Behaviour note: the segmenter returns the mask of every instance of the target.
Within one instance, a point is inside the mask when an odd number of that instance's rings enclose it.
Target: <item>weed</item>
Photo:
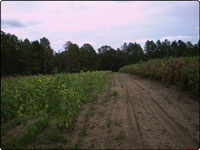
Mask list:
[[[81,149],[81,148],[83,144],[83,138],[84,137],[80,136],[79,137],[76,144],[75,143],[74,148],[71,149]]]
[[[114,78],[113,80],[114,84],[114,88],[116,86],[116,82]]]
[[[105,113],[104,111],[100,112],[99,113],[102,118],[103,117]]]
[[[124,131],[122,130],[120,130],[119,134],[113,139],[118,140],[122,140],[126,138],[126,135]]]
[[[90,111],[90,115],[93,116],[94,116],[94,111]]]
[[[16,136],[12,138],[7,142],[2,145],[3,148],[8,149],[14,148],[16,149],[20,149],[20,147],[25,146],[28,144],[29,144],[35,140],[36,136],[40,133],[48,126],[49,122],[47,121],[40,120],[36,122],[27,128],[26,132],[22,135],[20,136]]]
[[[90,107],[90,115],[93,116],[94,116],[94,111],[95,109],[94,104],[91,104]]]
[[[106,144],[106,149],[110,149],[111,148],[111,144],[106,143],[108,144]]]
[[[84,136],[85,136],[87,131],[87,127],[85,126],[84,126],[81,131],[81,135]]]
[[[48,144],[54,142],[66,142],[70,141],[69,137],[67,137],[64,133],[59,131],[59,130],[54,129],[52,130],[51,130],[49,134],[45,135],[45,137],[41,138],[40,142],[43,144]]]
[[[110,127],[111,126],[113,122],[111,118],[110,117],[106,119],[107,123],[107,127]]]
[[[104,102],[108,102],[109,99],[106,97],[104,98]]]
[[[116,96],[118,95],[117,91],[114,91],[111,96],[117,97]]]
[[[120,127],[122,123],[122,121],[120,120],[115,119],[114,124],[116,125],[114,126],[119,126]]]

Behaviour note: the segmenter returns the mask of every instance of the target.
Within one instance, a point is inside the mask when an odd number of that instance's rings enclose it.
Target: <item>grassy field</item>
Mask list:
[[[191,91],[194,95],[199,97],[199,56],[197,57],[184,57],[176,58],[170,57],[172,58],[156,59],[150,60],[146,62],[140,62],[136,64],[132,65],[125,66],[121,68],[120,67],[120,72],[132,73],[135,74],[163,81],[164,82],[176,85],[182,89],[185,89]]]
[[[53,141],[62,140],[67,140],[66,135],[62,134],[62,130],[70,127],[75,117],[78,113],[83,103],[87,103],[92,97],[92,92],[97,91],[100,93],[104,86],[106,82],[102,82],[105,76],[111,73],[110,71],[97,71],[95,72],[85,72],[70,74],[56,74],[48,76],[38,75],[40,76],[23,77],[9,78],[1,80],[1,118],[2,148],[23,148],[27,145],[31,143],[36,137],[48,127],[52,126],[52,122],[56,126],[56,130],[46,136],[41,142],[46,143]],[[18,126],[23,126],[21,131],[15,133],[10,136],[8,133]]]

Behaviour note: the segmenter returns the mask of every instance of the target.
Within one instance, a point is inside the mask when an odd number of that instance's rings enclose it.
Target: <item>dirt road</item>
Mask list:
[[[158,82],[123,73],[113,73],[110,77],[111,85],[108,84],[104,91],[94,102],[83,105],[82,109],[73,126],[68,133],[70,137],[70,142],[66,143],[60,143],[59,148],[86,148],[84,149],[92,148],[109,148],[113,149],[117,148],[120,149],[131,148],[136,149],[140,148],[147,149],[162,149],[171,148],[175,149],[192,148],[199,148],[199,103],[191,98],[190,98],[189,94],[182,92],[173,87],[167,87]],[[47,145],[36,147],[39,148],[48,148]],[[52,145],[48,147],[56,147]]]
[[[186,94],[178,92],[179,91],[169,88],[167,88],[158,83],[148,80],[143,79],[139,77],[126,74],[115,74],[115,79],[119,81],[124,87],[126,100],[127,98],[129,102],[128,113],[130,125],[133,129],[132,130],[137,134],[132,134],[137,137],[136,140],[142,148],[193,148],[198,147],[199,139],[199,104],[190,98]],[[133,144],[133,148],[136,148]]]

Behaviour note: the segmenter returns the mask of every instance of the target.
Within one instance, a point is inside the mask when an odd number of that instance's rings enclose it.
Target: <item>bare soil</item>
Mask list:
[[[93,104],[93,113],[91,116],[91,110],[85,110],[88,114],[85,122],[75,122],[85,127],[85,134],[81,135],[83,139],[81,148],[88,149],[132,149],[168,149],[199,148],[199,103],[191,98],[190,94],[182,92],[174,87],[167,87],[160,83],[139,77],[123,73],[114,73],[111,77],[112,83],[111,87],[107,87],[103,93],[99,97],[97,101]],[[113,96],[115,91],[117,92],[117,95]]]
[[[65,149],[69,148],[98,149],[171,149],[199,148],[199,102],[194,99],[187,93],[179,90],[175,87],[171,86],[167,87],[159,82],[153,81],[136,76],[123,73],[113,73],[109,78],[112,84],[107,84],[102,93],[92,102],[83,105],[79,114],[76,118],[72,126],[66,132],[70,140],[66,142],[59,142],[43,145],[39,144],[36,142],[28,146],[28,148],[35,148],[39,149],[46,148],[48,149],[53,148]],[[38,138],[43,137],[39,135]]]
[[[167,87],[158,82],[123,73],[114,73],[111,78],[113,80],[111,88],[112,94],[115,90],[118,93],[116,97],[111,96],[105,97],[110,94],[107,90],[101,95],[94,106],[94,115],[87,118],[89,119],[85,122],[87,129],[86,135],[83,138],[83,143],[82,148],[95,148],[128,149],[132,148],[137,149],[141,148],[146,149],[162,149],[170,148],[174,149],[193,148],[199,148],[199,103],[191,98],[189,94],[180,91],[174,87]]]
[[[134,129],[131,130],[133,131],[135,130],[135,135],[138,142],[142,148],[160,149],[167,148],[179,149],[186,148],[199,148],[199,103],[190,97],[190,95],[186,93],[180,91],[174,87],[166,87],[157,82],[131,75],[127,74],[118,73],[113,76],[117,76],[116,80],[117,80],[124,86],[125,94],[128,100],[129,106],[128,110],[129,114],[133,114],[130,118],[130,123],[132,122],[133,125],[130,124]],[[134,144],[131,148],[137,148]]]

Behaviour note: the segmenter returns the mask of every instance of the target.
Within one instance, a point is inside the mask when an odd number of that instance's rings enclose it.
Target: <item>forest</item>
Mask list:
[[[10,33],[6,33],[1,30],[1,75],[6,76],[13,75],[11,76],[22,75],[51,74],[61,72],[68,73],[84,71],[105,70],[111,70],[114,72],[118,71],[123,66],[137,63],[141,61],[147,61],[150,59],[169,57],[194,56],[199,56],[199,49],[200,41],[194,45],[189,41],[185,43],[181,40],[171,42],[166,39],[163,41],[157,40],[157,42],[151,41],[146,41],[144,48],[141,47],[141,45],[135,42],[133,43],[125,43],[119,48],[115,49],[108,45],[104,45],[99,48],[96,51],[91,44],[85,43],[80,47],[75,43],[66,40],[66,42],[64,45],[64,51],[58,52],[52,49],[51,44],[47,37],[43,37],[39,40],[31,41],[27,39],[23,40],[19,39],[16,35]]]

